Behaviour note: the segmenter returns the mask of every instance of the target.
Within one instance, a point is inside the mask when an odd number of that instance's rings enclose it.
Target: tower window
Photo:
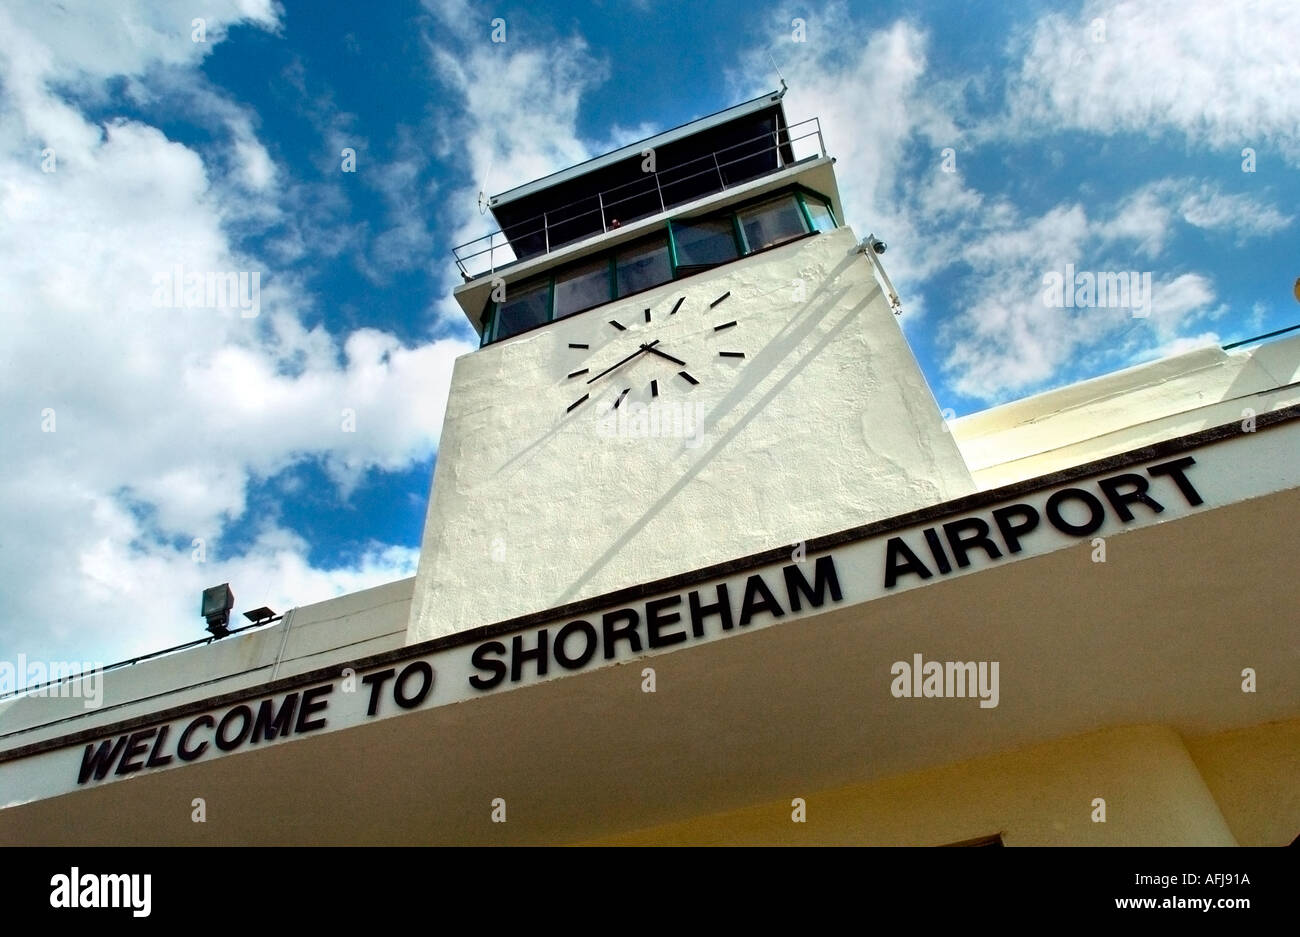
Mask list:
[[[534,285],[518,288],[508,289],[508,299],[499,306],[494,338],[507,337],[549,321],[550,295],[550,284],[548,280]]]
[[[802,235],[808,230],[805,220],[794,195],[787,195],[739,212],[738,217],[748,253],[775,245]]]
[[[666,234],[654,235],[558,269],[554,274],[509,288],[505,302],[488,304],[483,344],[504,339],[544,324],[671,281],[818,232],[835,229],[837,223],[827,200],[821,195],[797,185],[776,196],[771,195],[703,217],[668,221]]]
[[[678,268],[712,266],[737,259],[740,255],[736,242],[734,224],[729,213],[723,217],[675,222],[671,224]]]
[[[561,318],[606,302],[611,299],[609,262],[604,257],[557,274],[555,281],[555,318]]]
[[[802,200],[811,221],[814,230],[821,232],[833,230],[836,226],[834,217],[828,205],[814,197],[804,196]]]
[[[644,290],[668,281],[673,278],[667,239],[662,237],[653,241],[645,242],[619,253],[616,258],[617,293],[620,297]]]

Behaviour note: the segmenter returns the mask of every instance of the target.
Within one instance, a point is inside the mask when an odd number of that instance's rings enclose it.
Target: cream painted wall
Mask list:
[[[825,792],[791,790],[789,800],[612,837],[598,844],[621,845],[946,845],[1001,833],[1006,845],[1233,845],[1237,842],[1178,733],[1166,727],[1148,726],[1113,729],[874,783]],[[806,801],[806,823],[793,823],[791,800],[798,796]],[[1093,822],[1093,798],[1105,799],[1106,823]]]
[[[424,533],[408,642],[444,635],[887,517],[970,493],[974,485],[905,340],[851,231],[842,227],[566,319],[462,357],[456,363]],[[619,414],[633,414],[650,404],[678,433],[646,436],[646,424],[609,424],[613,399],[630,387]],[[646,353],[589,386],[588,379],[654,339],[701,383],[689,386],[674,363]],[[589,390],[592,397],[567,414],[567,407]],[[744,360],[719,357],[719,351],[743,351]],[[657,380],[660,396],[652,399],[650,381]]]
[[[981,489],[993,488],[1179,436],[1300,403],[1300,341],[1299,337],[1275,341],[1252,349],[1226,352],[1216,346],[1198,349],[1018,400],[952,421],[952,432]]]
[[[1266,724],[1188,740],[1188,748],[1240,844],[1252,846],[1287,846],[1300,835],[1300,719]]]

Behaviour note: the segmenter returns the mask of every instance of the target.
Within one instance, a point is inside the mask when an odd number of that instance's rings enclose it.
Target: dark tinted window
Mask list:
[[[507,299],[499,306],[497,326],[494,335],[494,340],[510,336],[546,322],[549,318],[549,306],[550,288],[549,283],[543,283],[522,287],[507,287]]]
[[[603,258],[557,274],[555,282],[555,318],[560,318],[609,301],[611,297],[609,261]]]
[[[736,246],[731,216],[725,218],[673,223],[673,231],[677,254],[678,267],[705,266],[718,264],[733,260],[739,256]]]
[[[748,250],[752,252],[804,234],[807,230],[803,216],[793,194],[738,212],[738,216]]]
[[[658,285],[672,279],[672,273],[666,238],[635,246],[619,253],[616,260],[618,296],[622,296]]]

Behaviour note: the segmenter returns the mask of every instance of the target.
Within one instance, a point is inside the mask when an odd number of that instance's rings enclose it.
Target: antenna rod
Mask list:
[[[786,82],[776,61],[769,48],[766,50],[780,81],[783,95],[788,88]]]

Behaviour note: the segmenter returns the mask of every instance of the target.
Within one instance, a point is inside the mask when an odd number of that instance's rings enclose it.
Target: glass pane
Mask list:
[[[609,260],[603,259],[589,263],[557,275],[555,283],[555,315],[557,319],[610,301]]]
[[[807,229],[795,198],[791,195],[742,211],[738,213],[748,250],[752,252],[804,234]]]
[[[549,318],[549,284],[542,283],[522,288],[507,287],[508,300],[500,305],[498,313],[498,323],[494,340],[505,338],[546,322]]]
[[[672,277],[671,267],[666,239],[632,248],[618,255],[616,263],[618,295],[623,296],[669,281]]]
[[[804,200],[813,222],[814,230],[821,232],[833,230],[836,226],[829,207],[816,198],[805,196]]]
[[[727,218],[676,223],[672,224],[677,253],[678,266],[707,266],[726,262],[738,258],[731,218]]]

